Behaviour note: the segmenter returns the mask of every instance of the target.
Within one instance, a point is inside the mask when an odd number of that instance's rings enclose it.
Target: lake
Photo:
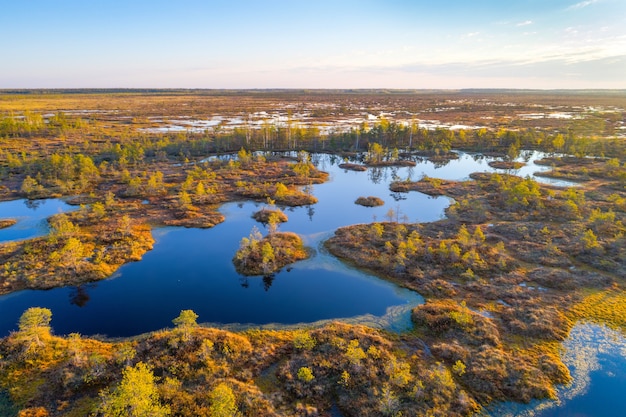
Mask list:
[[[402,331],[410,326],[410,309],[424,300],[420,295],[345,265],[324,251],[322,244],[337,228],[348,225],[386,220],[388,211],[392,209],[408,222],[429,222],[441,219],[451,200],[445,197],[433,198],[417,192],[402,194],[389,191],[389,182],[400,179],[419,179],[422,175],[455,180],[467,179],[470,173],[478,171],[496,171],[487,165],[493,158],[464,154],[444,166],[421,160],[416,167],[369,168],[366,172],[347,171],[338,167],[342,159],[332,155],[314,154],[311,159],[320,169],[330,173],[329,181],[312,187],[318,203],[309,207],[283,208],[290,219],[279,230],[297,232],[314,252],[310,259],[296,263],[271,277],[244,277],[236,273],[231,261],[242,237],[248,236],[255,225],[264,233],[264,227],[250,217],[264,205],[251,202],[227,203],[220,208],[227,221],[210,229],[163,228],[154,230],[156,245],[140,262],[124,265],[112,278],[76,288],[61,288],[44,291],[28,290],[0,297],[0,336],[16,329],[19,317],[30,306],[48,307],[53,312],[52,327],[57,334],[80,333],[84,335],[98,334],[113,337],[125,337],[173,326],[171,322],[183,309],[193,309],[199,316],[199,322],[236,328],[248,325],[290,325],[340,319]],[[18,224],[0,231],[0,241],[30,238],[47,232],[45,217],[71,208],[61,200],[29,201],[20,200],[0,203],[0,218],[17,218]],[[358,196],[378,196],[386,202],[382,207],[369,208],[353,204]],[[541,154],[529,152],[527,166],[515,172],[522,176],[547,169],[532,163]]]
[[[410,327],[410,310],[424,299],[419,295],[344,264],[324,251],[322,244],[338,227],[384,220],[390,208],[410,222],[427,222],[441,219],[451,200],[445,197],[433,198],[417,192],[402,194],[389,192],[389,182],[399,179],[419,179],[422,175],[453,180],[466,180],[473,171],[496,171],[487,165],[491,158],[460,153],[460,158],[444,165],[421,161],[414,167],[392,168],[370,168],[365,172],[346,171],[337,166],[343,159],[330,155],[314,154],[311,159],[320,169],[330,173],[329,182],[313,186],[313,193],[320,201],[309,207],[283,208],[290,220],[280,226],[280,230],[297,232],[314,252],[311,258],[294,264],[271,277],[244,277],[236,273],[231,261],[241,239],[256,226],[264,233],[265,228],[250,216],[265,205],[251,202],[229,203],[220,207],[227,220],[211,229],[160,228],[153,231],[156,241],[153,250],[145,254],[142,261],[125,265],[111,278],[76,288],[61,288],[44,291],[23,291],[0,297],[0,336],[17,329],[17,320],[28,307],[37,306],[49,308],[53,312],[52,327],[56,334],[80,333],[84,335],[131,336],[172,326],[171,320],[183,309],[193,309],[199,316],[198,322],[234,329],[250,326],[278,327],[306,324],[335,319],[401,331]],[[574,376],[572,384],[559,388],[559,401],[536,401],[529,405],[501,404],[490,411],[492,416],[614,416],[617,410],[626,410],[626,399],[622,392],[626,382],[626,340],[619,334],[602,326],[578,324],[564,343],[564,361]],[[15,218],[18,224],[0,231],[0,242],[32,238],[47,233],[47,216],[74,209],[61,200],[30,201],[20,200],[0,203],[0,218]],[[549,169],[531,163],[543,155],[528,152],[523,159],[529,162],[524,168],[512,172],[522,176]],[[386,203],[383,207],[368,208],[353,204],[357,197],[370,195],[382,198]],[[538,181],[561,185],[572,184],[538,177]]]

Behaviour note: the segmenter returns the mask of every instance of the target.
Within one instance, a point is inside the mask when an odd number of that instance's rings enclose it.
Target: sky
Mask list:
[[[218,89],[317,88],[457,89],[462,88],[583,89],[626,88],[626,0],[199,0],[1,0],[0,5],[0,88],[214,88]]]

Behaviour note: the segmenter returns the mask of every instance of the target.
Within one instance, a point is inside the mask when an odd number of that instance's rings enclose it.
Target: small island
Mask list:
[[[267,224],[274,224],[283,223],[288,221],[288,217],[283,211],[279,210],[275,210],[264,208],[252,214],[252,218],[259,222]]]
[[[448,161],[459,159],[459,155],[456,152],[436,150],[434,149],[432,150],[422,150],[417,152],[416,155],[425,158],[429,161],[436,164],[450,162]]]
[[[521,162],[511,161],[492,161],[488,163],[490,167],[498,169],[514,169],[516,170],[521,168],[525,166],[525,164]]]
[[[262,237],[256,226],[252,231],[249,237],[245,237],[241,240],[240,247],[233,258],[233,262],[238,273],[248,276],[255,275],[270,275],[277,272],[285,266],[294,262],[305,259],[309,257],[309,252],[304,246],[301,239],[297,234],[289,232],[278,232],[270,233],[266,236]]]
[[[16,224],[17,222],[17,220],[13,219],[0,219],[0,229],[2,229],[10,227]]]
[[[349,163],[342,163],[338,165],[340,168],[353,171],[362,172],[367,170],[367,167],[363,165],[359,164]]]
[[[384,201],[381,199],[377,197],[371,196],[365,197],[361,196],[356,199],[355,204],[361,205],[367,207],[375,207],[384,205]]]

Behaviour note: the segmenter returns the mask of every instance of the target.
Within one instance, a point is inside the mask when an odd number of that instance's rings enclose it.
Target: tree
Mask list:
[[[398,410],[400,406],[400,401],[388,385],[384,385],[382,389],[381,393],[378,400],[379,404],[379,408],[381,412],[384,416],[391,416],[395,414]]]
[[[382,146],[377,143],[373,143],[369,145],[368,150],[368,157],[367,155],[368,162],[377,163],[382,161],[382,158],[384,154],[384,150]]]
[[[241,164],[245,166],[249,164],[251,162],[252,158],[252,154],[242,147],[237,154],[239,162],[241,162]]]
[[[509,147],[507,151],[507,156],[510,161],[513,161],[519,157],[519,153],[520,151],[518,146],[514,143],[512,143]]]
[[[46,308],[36,307],[31,307],[24,312],[20,318],[18,324],[19,330],[16,335],[16,339],[24,345],[24,353],[28,354],[38,347],[43,346],[45,340],[50,338],[51,329],[49,324],[51,320],[52,314],[50,310]]]
[[[289,191],[287,187],[283,184],[279,182],[279,183],[276,184],[275,198],[279,198],[278,199],[285,197],[288,193]]]
[[[48,308],[33,307],[26,310],[22,315],[19,320],[18,325],[20,331],[27,331],[36,328],[44,327],[48,327],[49,323],[51,319],[51,312]]]
[[[267,224],[268,226],[268,232],[269,234],[273,234],[277,232],[278,226],[280,222],[280,217],[278,213],[274,212],[272,212],[269,216]]]
[[[471,237],[465,225],[466,224],[462,224],[457,234],[457,239],[460,244],[465,247],[470,245],[471,241]]]
[[[150,367],[142,362],[138,362],[134,367],[126,367],[123,372],[123,376],[122,380],[116,389],[111,392],[101,392],[101,404],[98,410],[98,415],[105,417],[165,417],[171,414],[169,407],[160,404],[155,378]]]
[[[96,218],[103,218],[106,213],[106,209],[104,204],[100,202],[96,202],[92,204],[91,209],[91,210],[93,214]]]
[[[373,223],[371,227],[371,233],[374,237],[379,239],[380,238],[382,237],[384,231],[384,227],[379,223]]]
[[[85,363],[86,357],[83,347],[83,342],[80,333],[71,333],[67,338],[68,345],[67,346],[67,350],[70,355],[70,362],[75,366],[80,367]]]
[[[211,403],[209,411],[211,417],[235,417],[240,415],[240,414],[236,405],[236,399],[230,387],[224,383],[220,383],[210,392],[209,397]]]
[[[310,157],[308,153],[304,151],[300,151],[298,154],[298,158],[299,162],[293,166],[293,170],[299,177],[308,178],[310,174],[312,167],[310,161]]]
[[[565,140],[562,134],[557,134],[552,141],[552,145],[555,150],[561,150],[561,149],[565,144]]]
[[[359,342],[356,338],[350,341],[348,346],[346,350],[346,356],[349,362],[354,365],[358,366],[362,360],[366,358],[366,355],[362,348],[359,346]]]
[[[474,242],[475,243],[479,244],[484,242],[486,238],[480,226],[478,225],[477,225],[473,234],[473,238]]]
[[[461,360],[457,360],[453,366],[452,367],[453,372],[459,376],[461,376],[465,374],[466,370],[466,366]]]
[[[122,236],[123,237],[127,237],[131,236],[132,232],[132,222],[131,218],[127,215],[123,215],[120,219],[118,223],[118,231]]]
[[[65,237],[69,237],[73,236],[77,234],[79,230],[78,226],[74,225],[69,219],[66,214],[62,213],[53,217],[50,221],[51,230],[50,231],[50,236],[53,240],[56,238]]]
[[[85,248],[82,242],[78,239],[74,237],[70,237],[66,242],[64,246],[58,251],[53,252],[50,256],[50,260],[54,263],[58,263],[60,266],[69,268],[76,272],[77,268],[81,261],[85,256]]]
[[[399,361],[394,357],[392,355],[390,362],[388,362],[385,368],[386,371],[389,375],[389,380],[394,386],[401,387],[407,386],[412,379],[412,376],[410,370],[410,365],[405,362]]]
[[[49,325],[52,315],[51,310],[39,307],[31,307],[24,312],[20,318],[18,324],[19,332],[23,334],[37,334],[39,335],[44,334],[49,335],[51,329]]]
[[[313,349],[315,347],[316,343],[315,339],[311,335],[309,331],[303,330],[298,330],[294,335],[293,344],[296,349],[309,350]]]
[[[146,187],[146,193],[149,195],[157,195],[166,193],[165,186],[163,182],[163,172],[157,171],[151,174],[147,182]]]
[[[269,242],[265,242],[261,248],[262,262],[262,266],[265,273],[270,271],[271,266],[274,262],[275,258],[274,250]]]
[[[177,318],[176,318],[171,321],[176,325],[176,328],[182,332],[182,341],[188,341],[190,337],[191,330],[195,327],[197,327],[197,323],[196,320],[199,316],[192,310],[182,310]]]
[[[115,198],[115,194],[113,192],[109,191],[105,194],[105,200],[104,205],[105,203],[106,208],[113,208],[116,204]]]
[[[601,246],[597,239],[596,235],[594,233],[591,229],[587,229],[583,234],[581,237],[582,244],[583,242],[584,249],[589,250],[600,248]]]
[[[190,210],[192,207],[192,200],[188,193],[186,191],[182,191],[179,195],[179,207],[184,210]]]
[[[315,378],[313,374],[311,369],[308,367],[302,367],[298,369],[297,375],[298,379],[303,382],[309,382],[313,380]]]
[[[27,176],[22,183],[20,190],[23,193],[29,198],[43,191],[43,187],[39,184],[37,180],[28,176]]]

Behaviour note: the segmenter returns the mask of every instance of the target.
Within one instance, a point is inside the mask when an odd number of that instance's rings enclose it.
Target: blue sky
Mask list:
[[[626,0],[378,0],[256,0],[205,1],[193,0],[93,0],[85,1],[55,0],[4,1],[0,5],[0,44],[4,57],[0,64],[0,88],[118,88],[544,88],[626,88]]]

